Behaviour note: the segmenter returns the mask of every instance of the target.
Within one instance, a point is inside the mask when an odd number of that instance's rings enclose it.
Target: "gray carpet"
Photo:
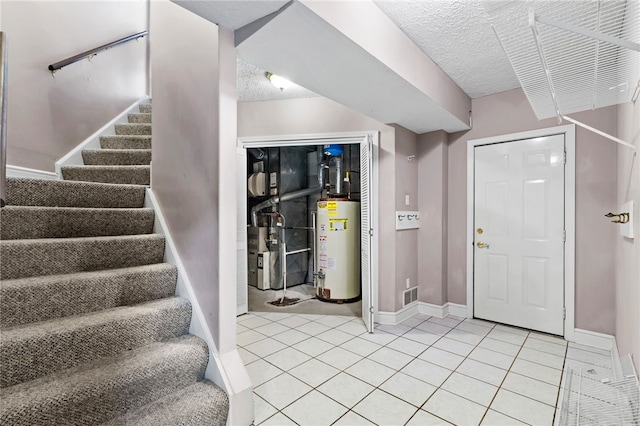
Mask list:
[[[139,114],[129,114],[129,125],[116,125],[118,135],[101,138],[103,149],[83,152],[87,165],[63,168],[64,181],[46,181],[31,179],[8,179],[8,205],[0,214],[0,425],[92,425],[106,423],[112,425],[225,425],[229,407],[228,396],[213,383],[203,379],[210,353],[204,341],[188,334],[192,313],[190,301],[175,296],[177,273],[175,266],[164,263],[164,237],[153,233],[154,211],[143,207],[145,187],[148,183],[151,139],[151,106],[141,106]],[[120,146],[104,147],[112,143]]]

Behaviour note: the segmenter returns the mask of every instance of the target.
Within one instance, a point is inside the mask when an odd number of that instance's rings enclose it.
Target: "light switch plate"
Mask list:
[[[634,219],[633,214],[634,204],[633,200],[625,203],[620,206],[620,213],[629,213],[629,221],[626,223],[620,225],[620,234],[627,238],[634,239],[634,228],[633,221]]]
[[[420,216],[418,211],[396,211],[396,230],[418,229],[420,224]]]

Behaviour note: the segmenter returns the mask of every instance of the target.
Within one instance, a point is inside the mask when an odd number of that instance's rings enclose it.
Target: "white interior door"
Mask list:
[[[563,335],[564,313],[564,178],[565,151],[564,134],[474,147],[474,210],[474,317],[559,335]]]
[[[362,319],[368,331],[373,333],[373,327],[374,323],[373,318],[374,313],[373,304],[372,267],[371,263],[372,257],[372,210],[371,206],[373,198],[371,192],[372,187],[371,182],[372,174],[373,142],[369,136],[360,145],[360,159],[361,163],[360,172],[361,194],[361,268]]]
[[[248,263],[247,230],[245,216],[239,213],[237,223],[237,279],[236,283],[237,287],[237,316],[248,313],[248,273],[247,275]],[[247,209],[247,199],[246,170],[247,166],[246,149],[242,148],[237,148],[236,159],[237,163],[236,168],[236,172],[237,202],[236,211],[244,213]]]

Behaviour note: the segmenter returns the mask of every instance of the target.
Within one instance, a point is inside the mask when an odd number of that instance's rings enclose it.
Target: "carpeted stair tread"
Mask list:
[[[155,215],[153,209],[140,208],[130,209],[106,209],[62,207],[18,206],[7,206],[0,210],[0,240],[21,239],[62,238],[122,235],[149,234],[153,232],[154,219]]]
[[[76,425],[98,424],[122,415],[127,411],[134,410],[175,392],[202,379],[208,359],[208,350],[205,342],[194,336],[186,335],[174,339],[154,343],[108,358],[102,359],[67,370],[60,371],[38,379],[0,390],[0,423],[13,426]]]
[[[156,264],[108,270],[7,280],[0,281],[0,328],[4,329],[30,323],[99,311],[112,308],[131,305],[173,296],[175,292],[177,276],[177,268],[173,265],[161,263]]]
[[[191,426],[202,425],[217,426],[226,424],[229,403],[228,398],[224,391],[208,380],[196,383],[129,413],[105,423],[101,426],[126,426],[130,425],[143,426],[169,425],[176,426]]]
[[[150,123],[126,123],[124,124],[115,124],[115,135],[151,135],[152,127]]]
[[[99,136],[100,145],[101,149],[151,149],[152,141],[152,137],[148,135],[108,135],[108,136]]]
[[[147,113],[151,114],[152,112],[152,105],[150,104],[141,104],[140,103],[139,108],[140,113]]]
[[[115,166],[111,166],[68,166],[62,167],[62,175],[65,180],[99,182],[105,183],[120,184],[150,185],[150,166],[141,165]]]
[[[83,161],[85,165],[149,165],[151,161],[151,149],[100,149],[96,150],[83,150],[82,155]]]
[[[23,325],[3,330],[0,345],[0,387],[7,387],[43,376],[49,373],[66,369],[101,358],[110,356],[155,342],[187,334],[191,317],[191,303],[177,296],[135,305],[114,308],[97,312]]]
[[[152,115],[151,113],[131,113],[133,114],[128,114],[128,122],[131,123],[151,123]]]
[[[0,279],[13,279],[29,277],[111,269],[162,263],[163,259],[165,241],[163,236],[158,234],[148,234],[146,235],[119,236],[28,240],[6,240],[0,241],[0,256],[2,260],[0,267]]]
[[[7,205],[40,206],[80,207],[95,208],[138,208],[144,205],[146,187],[136,185],[118,185],[101,183],[35,179],[25,178],[7,178]]]

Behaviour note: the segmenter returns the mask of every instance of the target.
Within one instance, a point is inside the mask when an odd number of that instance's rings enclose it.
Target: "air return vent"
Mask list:
[[[417,292],[418,288],[417,287],[413,287],[408,289],[403,292],[403,307],[413,303],[417,301]]]

